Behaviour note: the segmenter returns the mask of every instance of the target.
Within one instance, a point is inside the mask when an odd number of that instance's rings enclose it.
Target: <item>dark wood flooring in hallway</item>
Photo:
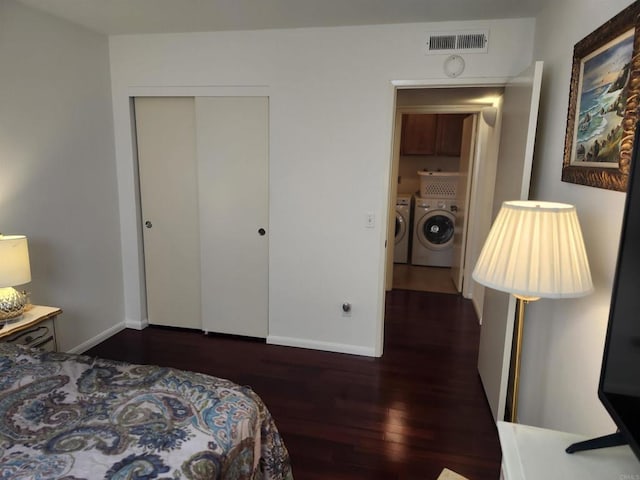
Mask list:
[[[261,342],[218,336],[206,336],[198,332],[152,327],[142,331],[124,330],[90,350],[86,354],[138,363],[150,363],[207,373],[250,386],[262,397],[273,415],[289,450],[296,480],[398,480],[402,479],[435,480],[445,466],[472,480],[498,480],[501,454],[496,428],[483,392],[476,368],[480,329],[471,303],[457,295],[395,290],[387,294],[384,356],[378,359],[268,345]]]

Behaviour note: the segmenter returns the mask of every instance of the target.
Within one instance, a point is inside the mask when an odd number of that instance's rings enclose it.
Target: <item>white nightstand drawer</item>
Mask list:
[[[35,305],[24,313],[19,320],[5,325],[0,330],[0,342],[10,342],[25,345],[34,348],[39,348],[48,351],[57,351],[57,341],[55,331],[55,318],[62,313],[61,308]]]
[[[53,319],[48,319],[32,327],[17,332],[2,339],[3,341],[25,345],[34,348],[41,348],[48,351],[55,351],[56,347],[55,334]]]

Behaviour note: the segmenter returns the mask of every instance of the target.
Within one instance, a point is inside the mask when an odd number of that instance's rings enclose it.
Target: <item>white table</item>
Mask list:
[[[503,456],[502,465],[502,475],[505,480],[640,480],[640,462],[628,446],[614,447],[568,454],[564,451],[570,444],[588,439],[583,436],[512,423],[498,422],[498,429]]]

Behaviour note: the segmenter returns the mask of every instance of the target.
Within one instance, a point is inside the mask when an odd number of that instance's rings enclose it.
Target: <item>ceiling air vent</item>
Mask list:
[[[447,32],[434,33],[429,35],[427,43],[427,54],[433,54],[464,53],[487,53],[488,49],[488,42],[489,30],[483,30],[481,31]]]

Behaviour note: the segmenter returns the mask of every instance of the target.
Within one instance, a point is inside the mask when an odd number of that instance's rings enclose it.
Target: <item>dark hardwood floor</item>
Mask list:
[[[472,480],[498,480],[501,454],[497,433],[476,369],[479,337],[479,326],[471,303],[457,295],[394,290],[387,295],[384,356],[378,359],[267,345],[261,342],[217,336],[206,336],[198,332],[150,327],[142,331],[125,330],[90,350],[86,354],[138,363],[150,363],[207,373],[251,386],[264,400],[274,417],[289,450],[296,480],[391,480],[400,479],[435,480],[445,466]]]

